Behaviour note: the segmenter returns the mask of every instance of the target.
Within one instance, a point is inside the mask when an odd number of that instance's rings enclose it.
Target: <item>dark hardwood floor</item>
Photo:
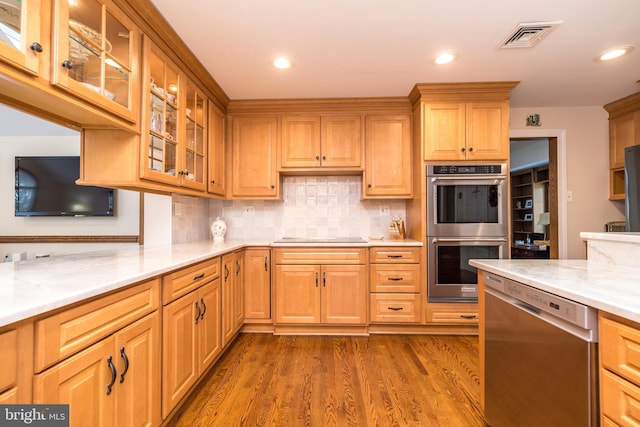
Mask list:
[[[478,338],[474,336],[395,335],[374,335],[369,337],[297,336],[274,336],[270,334],[241,334],[202,382],[199,388],[167,425],[172,427],[185,426],[319,426],[486,426],[479,404],[478,353]]]

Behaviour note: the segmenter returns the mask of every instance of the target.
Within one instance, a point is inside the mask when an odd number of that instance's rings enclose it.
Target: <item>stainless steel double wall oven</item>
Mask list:
[[[491,259],[507,257],[508,251],[508,176],[506,163],[495,163],[491,164],[458,164],[454,165],[426,164],[427,192],[427,261],[428,301],[433,302],[477,302],[477,270],[468,264],[469,259]]]

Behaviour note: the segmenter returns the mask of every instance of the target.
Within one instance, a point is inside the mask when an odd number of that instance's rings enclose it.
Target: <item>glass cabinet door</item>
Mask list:
[[[40,37],[40,27],[41,5],[40,0],[0,0],[0,60],[11,64],[34,74],[39,74],[39,60],[38,55],[44,52],[44,44]]]
[[[183,185],[204,190],[205,186],[205,146],[205,136],[206,101],[203,97],[191,83],[187,83],[187,87],[185,107],[185,122],[186,126],[185,139],[185,158],[184,171],[182,169]]]
[[[145,50],[148,62],[147,111],[147,124],[146,165],[143,171],[143,176],[157,181],[174,184],[178,184],[180,171],[178,163],[179,139],[179,108],[181,77],[177,69],[164,56],[149,45]]]
[[[133,60],[137,53],[135,49],[138,32],[133,23],[113,5],[99,0],[55,0],[56,36],[58,48],[56,62],[53,67],[53,83],[71,91],[125,118],[135,121],[136,115],[134,97],[136,71],[133,66],[138,62]]]

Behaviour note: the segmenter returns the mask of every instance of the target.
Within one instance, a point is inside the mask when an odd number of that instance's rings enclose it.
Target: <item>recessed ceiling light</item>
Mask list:
[[[281,69],[287,69],[291,67],[291,63],[287,58],[283,57],[277,57],[273,62],[273,64],[276,68]]]
[[[436,64],[441,65],[447,64],[452,62],[456,59],[456,55],[452,53],[446,52],[437,56],[434,61]]]
[[[607,61],[615,59],[620,57],[629,53],[633,50],[633,46],[624,46],[620,47],[617,47],[606,51],[599,55],[596,59],[598,61]]]

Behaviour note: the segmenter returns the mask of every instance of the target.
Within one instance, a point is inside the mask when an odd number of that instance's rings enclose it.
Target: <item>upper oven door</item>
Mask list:
[[[486,176],[469,176],[461,177],[447,176],[443,177],[429,176],[427,180],[427,235],[432,236],[463,237],[492,236],[490,237],[508,236],[507,178],[503,176],[492,177]]]

